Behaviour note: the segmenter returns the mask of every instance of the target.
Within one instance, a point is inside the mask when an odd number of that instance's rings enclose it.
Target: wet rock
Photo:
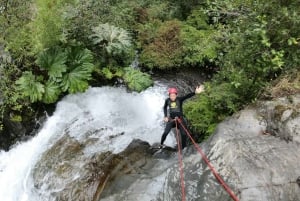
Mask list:
[[[179,69],[175,69],[169,70],[165,72],[157,72],[153,75],[153,79],[158,81],[169,87],[174,87],[178,88],[179,92],[179,95],[184,95],[186,94],[194,91],[196,86],[203,83],[205,81],[209,79],[207,76],[209,74],[203,72],[201,69],[197,68],[191,68],[185,69],[187,68],[183,68]]]
[[[288,142],[291,141],[300,142],[300,123],[299,125],[300,117],[300,95],[287,98],[281,98],[274,101],[268,101],[263,103],[259,109],[260,110],[260,114],[265,120],[267,124],[266,132],[270,134],[284,140]]]
[[[115,179],[125,174],[139,174],[141,168],[147,164],[147,158],[151,156],[148,143],[139,140],[135,140],[122,152],[118,154],[114,154],[110,152],[101,153],[97,153],[92,156],[85,154],[85,148],[90,142],[86,140],[87,144],[83,144],[66,134],[62,138],[53,145],[48,151],[44,153],[39,161],[36,165],[34,171],[34,185],[40,197],[45,197],[60,200],[99,200],[103,190],[106,185],[110,185]]]
[[[300,200],[299,178],[295,180],[300,174],[299,164],[300,158],[299,154],[300,150],[299,141],[295,140],[298,134],[297,132],[289,132],[288,135],[293,137],[293,140],[287,143],[281,136],[286,136],[284,132],[296,129],[300,122],[297,105],[299,99],[294,96],[294,101],[290,102],[285,99],[267,102],[263,102],[254,107],[250,107],[234,115],[223,122],[219,125],[215,134],[206,141],[200,145],[202,149],[207,155],[211,163],[220,175],[241,201],[267,201]],[[167,159],[157,159],[159,162],[145,173],[141,172],[142,173],[133,179],[128,175],[118,178],[127,182],[128,186],[119,191],[108,186],[109,193],[101,200],[105,201],[138,200],[163,200],[165,201],[182,200],[179,169],[177,158],[177,153]],[[186,193],[186,200],[193,201],[228,201],[232,200],[229,195],[215,178],[208,166],[201,158],[198,152],[191,146],[183,151],[185,193]],[[266,130],[276,127],[279,128],[275,135],[267,134]],[[278,105],[284,105],[279,111]],[[277,107],[277,111],[273,110]]]
[[[216,170],[241,201],[281,201],[300,200],[300,172],[299,165],[300,157],[299,134],[300,116],[298,111],[300,98],[295,96],[291,99],[282,99],[259,103],[236,114],[219,124],[214,135],[200,146]],[[139,140],[135,140],[121,153],[115,154],[108,152],[96,153],[92,156],[85,153],[85,149],[93,143],[88,140],[80,142],[69,136],[67,133],[45,153],[37,164],[34,171],[34,181],[37,191],[41,197],[52,197],[58,200],[127,201],[150,201],[154,200],[163,201],[176,201],[182,200],[178,154],[174,152],[166,157],[162,157],[155,155],[149,144]],[[183,149],[184,177],[186,200],[193,201],[227,201],[232,200],[228,194],[218,182],[193,145]],[[122,136],[117,133],[115,137]]]
[[[12,120],[9,116],[5,115],[3,119],[4,129],[0,134],[0,149],[8,150],[17,142],[23,142],[28,140],[32,138],[39,130],[43,124],[47,119],[47,116],[45,112],[42,114],[38,114],[41,116],[37,117],[27,117],[27,119],[22,121],[16,121]]]
[[[261,103],[255,108],[249,108],[236,114],[219,125],[215,134],[206,142],[202,146],[215,168],[236,194],[241,201],[296,200],[300,200],[300,189],[294,179],[300,174],[299,164],[300,158],[300,148],[298,138],[299,126],[300,120],[297,106],[300,100],[295,96],[292,103],[285,99]],[[206,164],[193,154],[185,158],[185,172],[189,172],[185,175],[186,182],[186,186],[190,186],[190,190],[187,190],[187,200],[212,200],[216,201],[231,200],[229,196],[226,192],[216,180],[208,168]],[[177,189],[172,186],[173,182],[168,179],[167,192],[175,191]],[[261,135],[266,130],[277,133],[271,135]],[[294,138],[287,143],[284,139],[288,136]],[[177,169],[170,171],[169,175],[176,175]],[[292,114],[289,110],[293,110]]]

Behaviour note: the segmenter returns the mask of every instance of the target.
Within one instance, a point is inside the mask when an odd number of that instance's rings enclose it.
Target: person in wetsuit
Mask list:
[[[177,89],[175,88],[169,88],[168,90],[169,96],[170,97],[165,100],[164,108],[163,106],[164,114],[164,122],[166,122],[166,126],[161,138],[161,143],[160,148],[164,147],[164,142],[171,129],[175,127],[176,125],[175,118],[180,118],[182,124],[178,123],[177,124],[181,134],[181,145],[182,149],[187,146],[186,145],[186,140],[187,138],[185,129],[181,126],[183,125],[186,129],[187,128],[186,123],[183,117],[183,112],[182,107],[183,101],[184,101],[189,98],[190,98],[196,94],[202,93],[204,90],[204,86],[202,85],[198,87],[197,87],[195,91],[195,92],[190,93],[182,97],[177,97]],[[169,110],[169,117],[168,114],[168,108]]]

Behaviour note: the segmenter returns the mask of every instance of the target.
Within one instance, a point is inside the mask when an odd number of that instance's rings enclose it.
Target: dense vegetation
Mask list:
[[[140,1],[136,0],[101,0],[97,1],[89,0],[29,0],[25,2],[20,0],[0,1],[0,32],[0,52],[5,51],[1,59],[0,73],[1,91],[1,122],[6,115],[15,121],[21,121],[24,116],[34,113],[36,105],[55,103],[65,94],[85,91],[92,83],[121,78],[131,90],[141,91],[152,84],[151,77],[146,72],[153,69],[190,68],[214,69],[214,77],[206,84],[206,92],[187,104],[185,108],[186,115],[197,132],[207,135],[212,133],[217,123],[257,98],[268,84],[282,74],[298,70],[300,59],[300,2],[296,0],[222,0],[173,1],[151,0]],[[135,57],[138,51],[141,70],[129,66]]]

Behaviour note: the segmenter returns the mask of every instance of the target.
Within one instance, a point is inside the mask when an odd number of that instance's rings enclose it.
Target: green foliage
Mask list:
[[[139,48],[143,48],[145,46],[149,45],[157,36],[158,32],[157,30],[161,27],[163,22],[157,19],[154,19],[144,24],[140,24],[137,29],[138,29],[138,36],[137,40],[138,46]]]
[[[256,99],[268,82],[270,82],[283,72],[291,68],[299,67],[299,49],[297,36],[300,34],[299,23],[300,2],[295,0],[285,1],[278,2],[274,0],[260,1],[232,1],[228,0],[222,1],[217,1],[213,0],[208,2],[206,12],[214,27],[217,27],[221,37],[218,37],[218,41],[222,42],[220,49],[222,49],[223,57],[218,57],[219,62],[222,66],[211,82],[207,86],[207,92],[199,97],[195,102],[188,103],[186,110],[188,117],[197,130],[208,135],[213,131],[213,127],[227,116],[240,109],[245,105],[250,103]],[[216,41],[213,37],[208,40]]]
[[[89,36],[93,34],[91,27],[95,27],[101,24],[105,24],[105,23],[128,30],[131,30],[134,25],[135,21],[134,8],[143,2],[137,0],[135,1],[118,1],[96,0],[98,1],[90,0],[83,0],[77,1],[73,6],[66,7],[66,16],[67,24],[65,28],[69,38],[78,40],[82,42],[87,45],[89,45]],[[92,46],[88,46],[89,48]]]
[[[53,47],[46,51],[41,52],[38,57],[36,61],[36,64],[41,68],[47,70],[49,77],[51,80],[55,80],[62,77],[62,74],[66,72],[67,68],[66,64],[65,64],[67,59],[67,55],[61,48]]]
[[[217,40],[218,35],[218,31],[214,30],[215,29],[200,30],[188,25],[183,26],[183,27],[181,31],[181,35],[183,46],[183,59],[182,64],[184,65],[197,66],[202,66],[204,65],[206,61],[212,62],[216,60],[218,58],[218,54],[220,46],[218,41]]]
[[[108,67],[104,68],[101,71],[102,75],[104,75],[104,77],[110,80],[112,80],[114,78],[121,78],[124,74],[124,69],[119,67],[120,68],[106,68]]]
[[[187,18],[186,23],[191,26],[199,30],[207,30],[211,29],[211,28],[208,23],[209,20],[207,15],[205,13],[201,7],[194,9],[191,13]]]
[[[92,29],[94,34],[91,35],[92,40],[93,38],[93,43],[100,46],[102,48],[104,48],[107,53],[112,55],[116,55],[121,53],[127,49],[131,46],[131,39],[128,32],[124,29],[113,26],[106,23],[107,24],[100,24],[99,26],[95,27]]]
[[[46,76],[43,72],[40,76],[36,76],[31,72],[24,72],[20,78],[16,82],[18,90],[21,91],[24,97],[29,97],[31,102],[43,101],[45,103],[53,103],[57,101],[62,92],[68,91],[70,93],[82,92],[86,90],[89,85],[88,81],[91,79],[91,75],[94,69],[92,52],[79,46],[71,46],[65,51],[58,47],[51,48],[41,53],[36,61],[41,69],[46,71]]]
[[[299,22],[300,2],[295,0],[285,1],[268,0],[266,1],[256,2],[252,0],[247,1],[237,1],[233,2],[229,1],[223,1],[221,2],[213,1],[209,4],[212,8],[211,17],[218,19],[215,21],[224,21],[228,24],[226,29],[223,29],[224,37],[228,37],[226,41],[229,43],[224,44],[227,51],[234,51],[233,55],[236,53],[234,58],[229,57],[228,59],[240,64],[240,60],[252,58],[247,65],[257,64],[260,66],[265,65],[265,69],[270,63],[272,68],[276,71],[284,65],[284,67],[289,68],[299,65],[300,60],[297,57],[299,50],[296,37],[299,42],[299,31],[300,33]],[[283,54],[282,62],[277,60],[281,60],[281,54]],[[270,73],[275,72],[271,68]],[[244,55],[244,50],[248,50]],[[295,37],[294,43],[291,43]]]
[[[177,8],[176,11],[177,11],[175,16],[180,19],[185,20],[189,15],[194,8],[200,6],[198,5],[202,5],[208,0],[191,0],[187,1],[177,0],[170,0],[171,3]]]
[[[20,79],[17,80],[16,83],[18,87],[18,91],[19,90],[22,92],[24,96],[29,97],[31,102],[36,102],[42,100],[43,94],[45,90],[43,84],[39,81],[40,79],[40,77],[37,78],[36,76],[31,73],[33,72],[25,71]]]
[[[224,120],[227,116],[236,112],[239,108],[240,104],[237,104],[240,99],[234,88],[234,86],[229,83],[224,83],[220,84],[214,83],[206,83],[206,92],[198,96],[195,101],[189,101],[184,107],[186,116],[192,124],[195,129],[206,136],[208,136],[214,132],[216,126],[220,121]]]
[[[144,48],[141,54],[141,63],[146,66],[150,68],[155,68],[155,67],[163,69],[167,69],[179,66],[181,60],[182,52],[182,42],[180,38],[180,34],[181,24],[178,20],[171,20],[173,21],[168,21],[162,24],[157,31],[156,35],[153,41],[143,47]]]
[[[148,4],[146,9],[145,10],[146,15],[148,19],[158,19],[164,21],[171,20],[175,18],[175,15],[178,9],[176,6],[169,2],[165,1],[152,1],[152,2]]]
[[[30,114],[31,109],[27,101],[24,101],[21,97],[20,92],[16,90],[15,83],[15,79],[16,77],[19,73],[19,71],[15,65],[9,61],[4,60],[0,64],[0,73],[1,77],[0,82],[0,132],[3,128],[4,130],[3,122],[4,118],[10,119],[13,121],[17,121],[21,120],[24,113],[26,114]]]
[[[153,82],[150,75],[142,72],[139,70],[129,67],[127,68],[125,68],[125,73],[123,77],[124,80],[129,88],[130,89],[135,91],[140,92],[153,85]]]
[[[211,104],[208,96],[206,95],[202,95],[197,97],[195,101],[191,101],[187,102],[184,106],[185,114],[187,118],[192,125],[193,128],[202,134],[206,135],[205,136],[204,138],[205,138],[211,134],[214,130],[218,122],[218,119],[221,120],[218,116],[218,115],[215,111],[211,109]]]
[[[91,74],[94,69],[92,52],[87,49],[83,49],[83,50],[79,47],[72,47],[67,49],[68,55],[68,59],[67,66],[68,64],[68,69],[67,73],[63,76],[62,85],[62,90],[64,91],[68,91],[70,93],[82,92],[86,90],[89,86],[88,82],[91,78]]]
[[[133,0],[129,1],[85,0],[80,1],[70,0],[32,0],[28,1],[13,0],[0,2],[0,42],[10,53],[15,63],[3,65],[0,82],[5,107],[1,107],[1,113],[6,113],[8,108],[15,112],[12,116],[18,119],[19,112],[30,102],[41,101],[45,103],[53,103],[64,93],[72,93],[84,91],[92,78],[93,64],[93,54],[96,58],[98,74],[108,79],[123,78],[131,89],[139,91],[152,84],[150,76],[132,68],[126,68],[132,60],[135,50],[139,50],[141,67],[167,69],[185,67],[201,67],[211,66],[218,70],[211,81],[206,84],[208,90],[186,106],[187,115],[196,129],[206,134],[211,133],[218,122],[256,99],[266,85],[283,73],[300,67],[300,2],[296,0],[279,1],[275,0],[258,1],[254,0],[208,0],[176,1],[148,0],[143,1]],[[72,41],[78,41],[84,46],[73,45]]]
[[[53,81],[49,81],[49,80],[45,83],[44,87],[45,91],[44,90],[42,102],[46,103],[47,104],[53,103],[57,101],[61,93],[61,90],[59,85]]]
[[[114,72],[113,74],[109,68],[103,68],[101,71],[101,72],[104,76],[106,78],[110,80],[114,77]]]
[[[9,1],[0,1],[0,25],[1,23],[0,30],[0,43],[5,45],[5,47],[14,53],[18,56],[24,56],[28,50],[28,47],[30,47],[30,40],[28,40],[30,35],[29,31],[28,26],[32,17],[32,13],[30,8],[31,6],[32,0],[25,1],[19,0],[13,0]]]
[[[30,27],[32,32],[31,35],[32,37],[33,53],[37,53],[43,50],[43,49],[52,47],[57,45],[61,42],[66,40],[64,31],[65,21],[64,17],[65,7],[70,3],[72,3],[72,0],[63,0],[59,1],[45,0],[34,0],[37,7],[37,11],[35,19],[32,22]]]

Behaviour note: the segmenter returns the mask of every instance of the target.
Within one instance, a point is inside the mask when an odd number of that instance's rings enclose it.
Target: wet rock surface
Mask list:
[[[217,171],[239,198],[243,201],[295,201],[300,200],[300,189],[299,182],[300,170],[299,165],[300,157],[299,134],[300,116],[298,111],[300,99],[297,95],[292,98],[283,98],[278,100],[259,103],[236,114],[219,124],[214,135],[200,145]],[[161,201],[182,200],[181,193],[178,158],[176,152],[161,151],[153,150],[147,142],[135,140],[123,151],[117,154],[109,152],[86,155],[84,149],[94,143],[90,140],[79,142],[67,134],[45,152],[35,167],[34,172],[34,184],[41,197],[52,196],[54,200],[65,200],[120,201],[126,200],[131,201],[138,200],[149,201],[156,200]],[[228,201],[232,199],[218,182],[193,146],[188,146],[183,152],[185,191],[186,189],[186,200],[193,201]],[[122,134],[115,134],[116,138]]]
[[[90,141],[80,142],[66,134],[58,141],[46,152],[44,153],[34,169],[34,183],[35,187],[39,193],[40,197],[52,197],[53,200],[98,200],[101,195],[104,188],[117,178],[125,174],[139,174],[144,166],[149,166],[148,158],[153,154],[148,143],[139,140],[135,140],[122,152],[118,154],[114,154],[110,152],[98,153],[91,156],[84,154],[84,149],[91,143]]]
[[[153,79],[158,81],[169,87],[175,87],[179,89],[179,96],[184,95],[191,92],[194,92],[195,88],[211,77],[208,73],[209,72],[203,72],[201,69],[197,68],[191,68],[193,69],[189,69],[179,70],[173,69],[167,72],[163,72],[163,75],[161,72],[157,72],[153,75]]]
[[[291,98],[282,98],[278,100],[258,103],[256,107],[250,107],[236,114],[220,124],[219,125],[215,134],[206,142],[202,145],[205,149],[210,160],[220,174],[240,199],[244,201],[285,201],[300,200],[300,189],[297,183],[297,179],[300,174],[299,161],[300,161],[299,130],[299,125],[300,121],[299,117],[299,96],[295,96]],[[187,167],[186,168],[189,173],[186,174],[187,186],[189,182],[196,191],[187,192],[188,200],[231,200],[227,193],[220,186],[212,175],[206,164],[190,158],[191,154],[186,160]],[[195,172],[191,171],[195,166],[199,166],[198,173],[198,180],[195,180]]]

